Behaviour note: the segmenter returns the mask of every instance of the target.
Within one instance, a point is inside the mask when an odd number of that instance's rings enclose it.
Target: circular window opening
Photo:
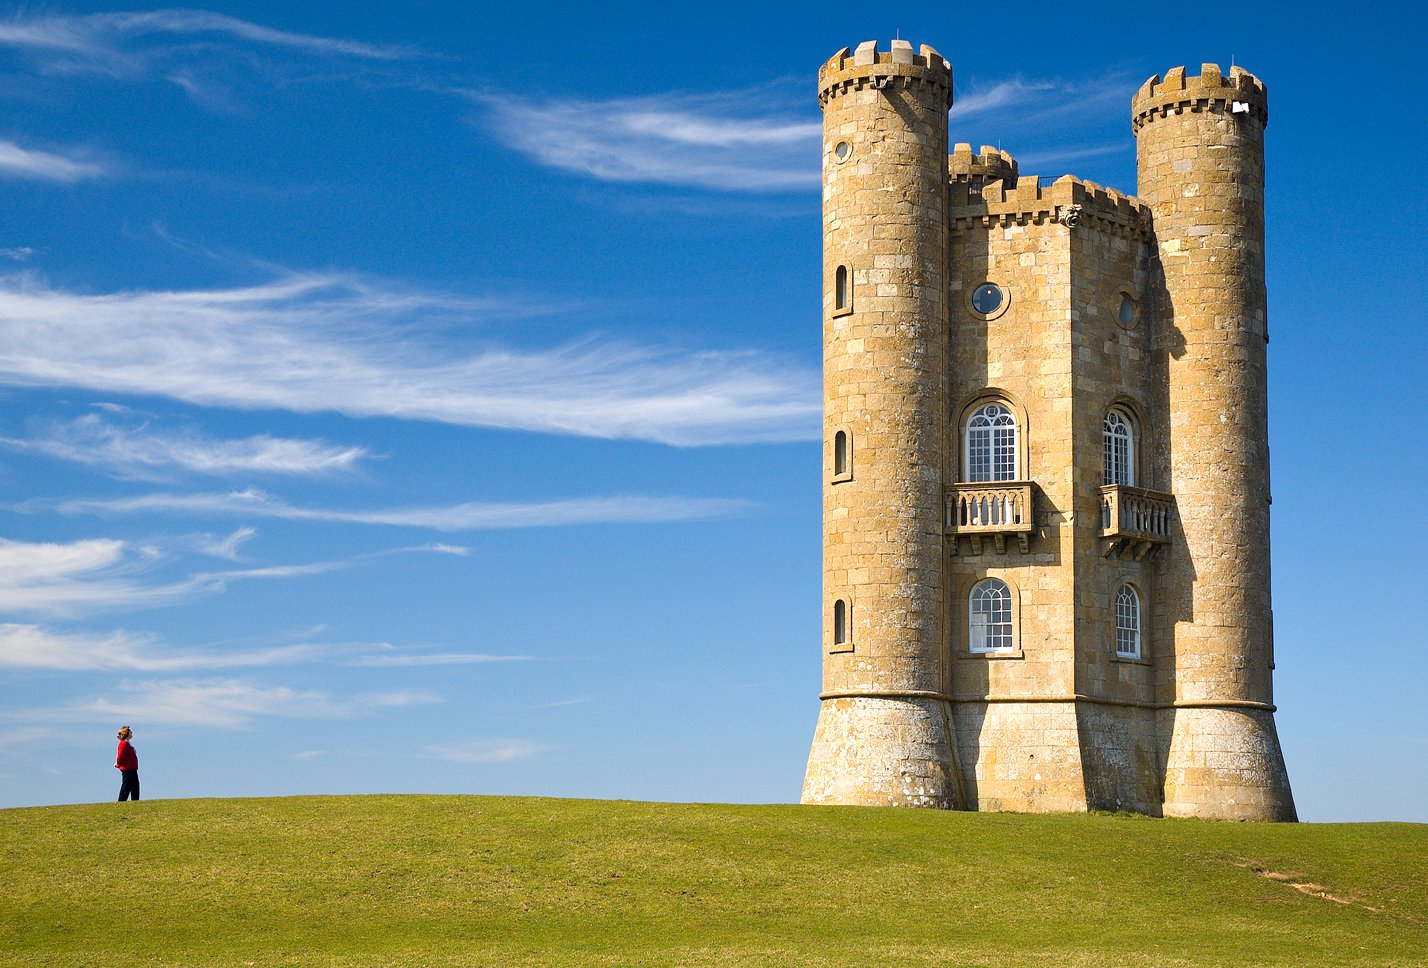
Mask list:
[[[845,161],[850,157],[852,150],[850,143],[846,141],[840,141],[834,147],[833,152],[836,160],[841,163]]]
[[[1121,293],[1117,314],[1117,321],[1122,327],[1129,328],[1133,327],[1136,321],[1136,302],[1128,293]]]
[[[991,283],[984,283],[974,290],[971,297],[971,302],[975,311],[984,315],[990,315],[995,313],[1005,304],[1005,297],[1000,287]]]

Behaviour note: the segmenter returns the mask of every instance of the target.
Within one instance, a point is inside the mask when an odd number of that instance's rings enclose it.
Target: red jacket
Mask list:
[[[137,770],[138,762],[137,754],[133,746],[127,740],[120,740],[117,747],[115,767],[124,770]]]

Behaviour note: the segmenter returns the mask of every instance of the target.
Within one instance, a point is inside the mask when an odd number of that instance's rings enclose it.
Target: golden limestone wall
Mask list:
[[[1155,667],[1166,658],[1154,635],[1143,633],[1139,658],[1117,656],[1115,600],[1122,586],[1128,584],[1139,594],[1143,626],[1153,616],[1158,593],[1158,561],[1126,548],[1107,555],[1098,499],[1105,472],[1104,421],[1112,408],[1129,418],[1139,442],[1164,435],[1167,422],[1155,394],[1150,347],[1157,331],[1155,318],[1144,310],[1151,250],[1149,212],[1136,201],[1088,183],[1083,186],[1088,196],[1077,226],[1068,230],[1072,264],[1073,435],[1071,455],[1076,523],[1072,556],[1076,594],[1076,681],[1078,738],[1083,761],[1085,806],[1092,809],[1125,809],[1159,815],[1161,783],[1155,713]],[[1136,486],[1163,491],[1142,452],[1132,463]],[[1122,323],[1122,302],[1131,299],[1129,318]]]
[[[948,807],[958,806],[949,719],[943,694],[946,618],[943,587],[942,478],[946,441],[946,200],[947,113],[951,100],[951,68],[935,50],[894,41],[891,51],[879,52],[873,42],[836,54],[819,72],[824,122],[825,342],[825,423],[828,438],[824,493],[824,691],[803,794],[804,801]]]
[[[1147,82],[1133,99],[1140,195],[1153,211],[1164,290],[1160,308],[1169,324],[1160,356],[1171,428],[1156,459],[1177,499],[1181,532],[1170,546],[1160,606],[1173,636],[1174,665],[1164,680],[1174,704],[1162,714],[1161,739],[1165,745],[1165,813],[1249,819],[1294,819],[1295,813],[1271,712],[1272,624],[1270,596],[1263,192],[1263,137],[1268,107],[1263,83],[1238,67],[1226,77],[1211,63],[1196,78],[1177,68]]]
[[[1044,700],[1070,697],[1073,687],[1074,625],[1074,576],[1062,563],[1070,558],[1070,515],[1074,499],[1069,453],[1072,390],[1070,256],[1066,226],[1055,221],[1050,189],[1044,193],[1034,178],[1021,178],[1014,188],[994,181],[976,193],[952,184],[953,258],[950,266],[952,423],[948,442],[953,458],[949,481],[969,481],[962,441],[965,425],[975,409],[995,398],[1014,409],[1022,439],[1017,477],[1036,483],[1034,534],[1026,555],[1010,542],[1000,554],[992,542],[982,542],[979,555],[970,537],[949,540],[954,712],[968,798],[980,809],[1041,810],[1085,809],[1073,703]],[[988,576],[1003,579],[1012,590],[1018,637],[1010,654],[970,653],[968,597],[975,583]],[[974,289],[988,280],[998,285],[1010,300],[991,314],[978,313],[970,302]]]
[[[995,148],[947,147],[951,70],[935,51],[899,42],[881,53],[872,42],[828,60],[818,75],[824,120],[824,306],[825,392],[823,693],[803,795],[805,802],[1031,811],[1133,810],[1153,814],[1292,820],[1294,814],[1271,716],[1265,423],[1262,169],[1263,85],[1242,71],[1153,79],[1134,99],[1140,157],[1140,199],[1067,176],[1050,183],[1020,175],[1014,158]],[[963,429],[973,411],[995,399],[1014,411],[1020,437],[1015,480],[996,486],[1030,497],[1024,516],[998,534],[967,527],[950,507],[968,490]],[[1014,647],[994,654],[971,651],[969,594],[989,576],[1005,581],[1013,594]],[[1135,427],[1134,481],[1105,489],[1104,420],[1113,407]],[[1141,600],[1140,653],[1117,655],[1115,596],[1128,585]],[[1163,509],[1152,525],[1105,516],[1107,491]],[[971,293],[991,281],[1008,297],[995,311],[978,312]]]

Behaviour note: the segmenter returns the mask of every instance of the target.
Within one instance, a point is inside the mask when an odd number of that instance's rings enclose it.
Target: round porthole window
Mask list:
[[[1117,321],[1123,328],[1133,328],[1137,319],[1137,309],[1135,301],[1128,293],[1121,293],[1117,313]]]
[[[844,162],[850,157],[852,150],[851,144],[846,141],[840,141],[834,146],[833,153],[836,161],[840,163]]]
[[[972,307],[976,312],[985,316],[990,316],[998,313],[1006,303],[1006,298],[1001,288],[994,284],[987,282],[977,287],[973,292],[971,298]]]

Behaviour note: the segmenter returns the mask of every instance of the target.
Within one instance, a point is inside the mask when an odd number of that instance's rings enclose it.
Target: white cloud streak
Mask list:
[[[489,739],[485,740],[473,740],[450,744],[426,746],[423,751],[428,757],[466,764],[479,764],[509,762],[529,758],[547,750],[549,747],[525,740],[515,739]]]
[[[152,566],[158,555],[153,549],[135,548],[122,541],[107,539],[88,539],[67,544],[49,543],[29,543],[0,539],[0,612],[68,615],[90,610],[167,604],[187,597],[196,591],[193,581],[170,584],[145,584],[131,576]]]
[[[283,31],[206,10],[166,9],[143,12],[114,12],[75,16],[16,13],[0,24],[0,45],[42,54],[70,56],[67,66],[77,68],[85,64],[114,73],[127,73],[139,67],[145,60],[161,51],[140,46],[148,38],[203,36],[234,38],[248,42],[329,56],[333,55],[383,61],[414,56],[414,48],[383,45]]]
[[[293,645],[262,650],[229,653],[164,650],[151,635],[130,633],[122,630],[105,633],[58,633],[36,625],[0,623],[0,668],[66,671],[113,671],[168,672],[204,669],[259,667],[309,661],[326,653],[326,648],[310,645]]]
[[[442,701],[436,694],[411,690],[370,694],[340,700],[325,691],[263,686],[239,679],[181,679],[175,680],[123,682],[113,694],[71,707],[69,714],[89,717],[132,721],[136,723],[223,727],[241,726],[258,717],[321,718],[347,717],[374,711]]]
[[[622,496],[541,502],[472,502],[446,506],[379,509],[354,511],[329,508],[306,508],[289,504],[258,489],[250,488],[232,492],[183,494],[159,493],[129,498],[61,501],[53,507],[63,514],[185,513],[202,515],[225,514],[295,520],[429,528],[446,532],[531,527],[618,523],[664,523],[727,516],[748,509],[749,503],[735,499]],[[439,545],[422,550],[454,550]]]
[[[104,469],[122,477],[152,478],[172,469],[214,475],[261,473],[291,475],[310,475],[349,470],[369,453],[363,448],[328,445],[325,441],[276,438],[264,434],[242,439],[217,440],[190,433],[169,433],[150,430],[146,421],[132,427],[122,426],[100,414],[88,414],[69,422],[48,427],[46,434],[25,439],[0,437],[0,445]]]
[[[256,536],[257,532],[255,528],[245,526],[237,529],[230,534],[222,538],[217,538],[210,534],[198,536],[196,546],[201,553],[214,557],[237,561],[238,555],[238,549],[241,544]]]
[[[285,578],[325,573],[370,559],[392,554],[418,553],[465,554],[465,549],[437,544],[412,547],[305,564],[283,565],[194,574],[176,581],[144,582],[141,574],[157,566],[163,557],[157,549],[110,539],[87,539],[68,544],[19,542],[0,538],[0,614],[71,616],[103,611],[167,605],[199,595],[221,593],[232,581]]]
[[[12,141],[0,140],[0,176],[14,178],[66,183],[72,183],[85,178],[98,177],[106,173],[100,165],[75,160],[56,153],[24,148]],[[10,258],[27,258],[32,250],[24,249],[7,249],[3,252]],[[24,253],[21,257],[15,253]]]
[[[965,123],[981,115],[1003,111],[1013,106],[1026,103],[1055,90],[1057,85],[1048,81],[1027,80],[1018,76],[986,87],[973,87],[969,90],[957,92],[950,114],[952,123]]]
[[[76,294],[45,287],[26,275],[0,277],[0,381],[19,386],[69,386],[108,392],[161,395],[202,405],[380,416],[593,437],[641,439],[682,445],[810,439],[816,434],[821,407],[816,369],[747,352],[679,352],[590,339],[553,348],[524,349],[456,343],[435,333],[433,327],[531,310],[515,301],[482,301],[386,288],[344,275],[288,275],[265,285],[226,290]]]
[[[821,123],[812,113],[794,108],[803,102],[770,90],[696,95],[665,95],[611,100],[531,99],[507,93],[472,93],[468,95],[482,112],[480,122],[496,139],[541,164],[605,181],[654,183],[738,191],[814,191],[820,182],[818,165]]]

